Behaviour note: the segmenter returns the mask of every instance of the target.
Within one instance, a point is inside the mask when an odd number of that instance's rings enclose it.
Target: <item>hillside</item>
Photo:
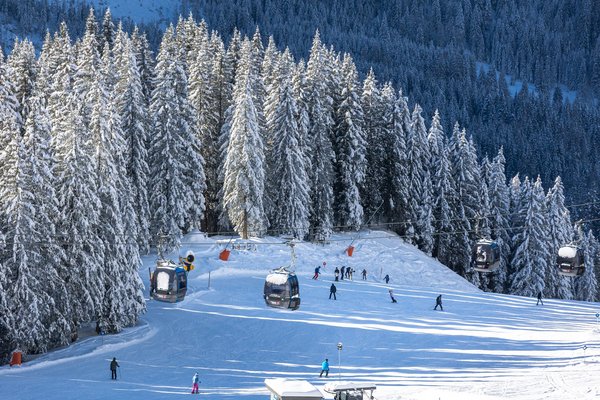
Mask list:
[[[535,299],[483,293],[434,260],[386,232],[362,232],[351,259],[343,251],[355,237],[340,233],[324,246],[302,243],[295,246],[302,304],[299,310],[291,312],[266,307],[262,298],[263,279],[270,269],[289,262],[289,249],[276,237],[255,240],[257,251],[233,251],[228,262],[217,260],[222,245],[199,234],[185,236],[182,252],[192,249],[198,258],[195,270],[190,273],[189,292],[184,302],[173,304],[150,301],[140,324],[118,335],[86,337],[86,332],[80,332],[80,340],[69,347],[48,353],[17,368],[0,367],[0,385],[3,400],[39,398],[41,392],[47,400],[84,399],[174,399],[189,393],[193,372],[200,372],[200,396],[204,399],[267,399],[263,379],[273,377],[305,378],[320,387],[328,381],[318,378],[321,360],[328,357],[332,367],[329,381],[338,379],[376,382],[376,399],[590,399],[600,394],[599,378],[600,342],[595,319],[596,305],[582,302],[546,300],[544,306],[535,306]],[[333,267],[343,265],[370,271],[366,283],[358,278],[338,283],[338,301],[327,300]],[[111,382],[108,365],[113,356],[120,362],[120,380]],[[146,256],[140,274],[148,286],[148,271],[156,257]],[[444,295],[444,313],[431,310],[438,292]],[[311,280],[313,268],[327,262],[319,281]],[[387,289],[393,288],[399,304],[390,303]],[[392,277],[388,286],[380,280],[382,272]],[[337,353],[336,343],[343,342],[343,352]]]

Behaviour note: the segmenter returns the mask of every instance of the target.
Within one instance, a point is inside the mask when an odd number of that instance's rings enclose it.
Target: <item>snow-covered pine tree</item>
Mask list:
[[[412,243],[418,245],[421,250],[430,255],[433,247],[432,207],[433,195],[431,178],[429,167],[431,156],[429,152],[429,145],[421,107],[417,103],[413,112],[411,120],[411,125],[407,141],[409,176],[409,185],[410,194],[408,206],[408,215],[414,229],[414,237],[407,237]]]
[[[336,196],[335,209],[336,220],[337,224],[347,229],[358,230],[363,222],[364,213],[361,201],[359,189],[364,182],[366,169],[366,142],[363,115],[358,85],[358,74],[350,56],[346,54],[342,63],[341,78],[338,96],[339,102],[336,111],[336,125],[334,129],[334,134],[336,157],[335,169],[336,173],[336,181],[334,187]]]
[[[395,231],[401,235],[405,235],[411,227],[408,223],[409,182],[406,141],[410,124],[410,113],[408,109],[407,100],[400,91],[397,98],[394,94],[391,85],[386,85],[386,89],[382,92],[387,100],[387,109],[390,109],[384,115],[385,120],[389,119],[389,145],[387,157],[389,161],[387,166],[390,195],[389,196],[389,207],[392,220],[398,223],[395,227]]]
[[[490,207],[488,217],[490,221],[491,234],[491,238],[496,241],[500,249],[500,262],[491,279],[492,280],[491,287],[494,292],[499,293],[504,293],[506,289],[508,273],[508,263],[510,252],[510,242],[511,238],[509,232],[510,197],[505,174],[505,160],[502,147],[500,148],[497,155],[492,161],[489,172],[488,184],[490,201]]]
[[[273,192],[274,211],[271,226],[278,232],[285,235],[290,235],[301,240],[308,234],[309,226],[309,184],[305,161],[306,157],[301,146],[301,133],[298,127],[297,119],[297,109],[292,87],[291,77],[289,75],[282,83],[278,105],[273,117],[273,121],[269,124],[277,134],[274,138],[272,160],[272,168],[279,173],[274,176],[277,190]]]
[[[564,188],[560,177],[556,177],[553,187],[549,189],[546,198],[546,206],[548,214],[548,228],[549,256],[548,263],[549,267],[548,272],[545,277],[545,296],[548,297],[564,299],[573,299],[572,278],[558,275],[558,268],[556,264],[556,259],[560,247],[565,245],[571,242],[574,236],[571,220],[570,213],[565,204]]]
[[[127,191],[130,196],[133,208],[135,212],[134,237],[142,252],[148,252],[150,239],[149,228],[150,213],[148,199],[148,189],[149,169],[148,165],[147,132],[149,128],[149,118],[147,106],[144,101],[141,78],[132,42],[122,30],[121,25],[119,25],[114,41],[113,49],[116,80],[114,92],[115,106],[119,115],[120,127],[125,143],[123,151],[123,156],[126,166]]]
[[[360,186],[361,201],[363,205],[365,220],[380,221],[385,209],[382,205],[385,197],[384,193],[386,188],[385,182],[387,173],[386,168],[387,156],[386,141],[389,137],[389,133],[386,129],[390,129],[389,118],[385,125],[384,114],[384,106],[382,96],[372,68],[363,82],[361,100],[364,125],[363,146],[365,150],[365,176]]]
[[[590,229],[588,233],[583,235],[581,246],[584,252],[584,260],[585,270],[584,274],[574,279],[574,298],[578,300],[591,302],[595,301],[598,295],[598,283],[595,268],[595,262],[598,258],[598,243]]]
[[[67,283],[67,290],[72,298],[77,298],[72,304],[71,324],[75,330],[79,324],[93,320],[96,316],[103,298],[104,272],[102,268],[104,261],[104,247],[96,229],[99,223],[100,203],[98,196],[96,173],[96,161],[90,132],[84,122],[83,113],[88,111],[83,101],[76,92],[65,92],[63,98],[63,115],[60,121],[61,130],[60,141],[53,137],[59,161],[57,168],[57,183],[60,214],[58,232],[62,235],[68,275],[64,277]]]
[[[272,222],[275,217],[277,207],[275,200],[277,193],[281,189],[278,185],[280,177],[280,173],[275,166],[275,142],[281,138],[276,137],[281,133],[277,130],[281,128],[276,121],[283,84],[283,80],[289,78],[289,71],[293,63],[289,49],[286,58],[279,54],[274,55],[274,64],[271,73],[269,86],[266,89],[264,103],[263,107],[266,124],[266,131],[263,135],[263,141],[265,160],[265,195],[263,199],[263,205],[268,219]]]
[[[175,99],[177,103],[177,133],[182,146],[180,155],[184,161],[183,166],[183,184],[186,189],[185,196],[187,203],[187,207],[185,211],[185,223],[182,227],[184,233],[192,229],[200,229],[204,215],[205,205],[204,194],[206,190],[206,179],[204,171],[204,159],[202,155],[202,145],[201,138],[195,131],[196,114],[194,108],[190,102],[188,92],[189,86],[187,73],[183,66],[182,59],[184,55],[183,49],[176,48],[174,53],[178,56],[174,61],[174,79]]]
[[[114,24],[112,20],[112,15],[110,9],[111,8],[107,8],[103,17],[101,37],[102,39],[99,43],[99,49],[103,49],[107,44],[110,50],[114,49],[113,48],[116,33]]]
[[[0,207],[3,211],[0,215],[0,232],[3,232],[9,242],[13,235],[11,227],[7,219],[11,212],[9,207],[16,191],[16,183],[18,156],[18,150],[20,141],[19,104],[15,94],[16,90],[10,78],[10,69],[4,61],[2,53],[0,51],[0,147],[3,151],[0,151]]]
[[[40,184],[45,178],[39,168],[46,160],[37,160],[39,154],[33,146],[36,139],[29,135],[37,133],[32,129],[28,129],[26,138],[18,143],[18,155],[15,190],[7,208],[9,210],[8,221],[13,229],[11,257],[6,261],[13,279],[8,289],[8,306],[14,319],[13,332],[18,346],[24,351],[33,354],[47,351],[50,345],[68,344],[70,328],[68,309],[69,297],[54,299],[53,295],[66,295],[60,278],[55,268],[56,264],[46,264],[42,250],[56,238],[41,237],[39,230],[48,229],[40,224],[46,222],[48,215],[43,215],[42,202],[54,192],[40,194],[44,197],[35,197],[39,194]],[[34,123],[29,118],[28,128]],[[47,187],[52,182],[46,182]],[[56,304],[61,301],[61,307]]]
[[[516,234],[512,240],[515,251],[510,263],[514,271],[510,277],[510,294],[525,296],[536,296],[539,292],[543,292],[545,283],[545,277],[548,267],[547,262],[549,254],[547,223],[547,213],[545,205],[545,196],[540,177],[532,186],[527,177],[522,186],[522,207],[519,213],[524,225],[514,230]]]
[[[0,335],[3,339],[0,342],[0,363],[3,364],[8,363],[11,352],[16,348],[16,344],[12,327],[14,324],[14,318],[8,307],[8,277],[9,269],[3,264],[3,260],[0,260]],[[0,252],[4,252],[5,250],[6,243],[4,235],[0,231]]]
[[[470,147],[467,140],[465,131],[460,129],[457,122],[454,127],[452,136],[448,148],[448,153],[454,185],[454,198],[447,196],[450,207],[453,212],[452,225],[453,238],[452,243],[453,248],[449,253],[450,267],[463,276],[468,276],[472,283],[478,286],[478,275],[473,272],[471,265],[471,253],[473,224],[475,220],[477,208],[472,206],[478,201],[478,192],[479,188],[474,169],[478,167],[477,163],[471,163]]]
[[[72,298],[68,292],[65,282],[70,272],[66,266],[62,240],[56,229],[56,221],[60,213],[55,189],[56,179],[54,172],[55,159],[52,151],[50,119],[44,104],[42,91],[35,88],[29,100],[29,114],[25,122],[25,134],[23,140],[23,148],[25,152],[25,171],[31,175],[27,180],[27,189],[32,196],[29,202],[30,212],[33,216],[34,228],[28,239],[33,246],[28,257],[30,268],[43,283],[41,287],[47,298],[47,303],[39,311],[44,310],[41,323],[45,326],[47,334],[46,340],[47,349],[69,343],[72,328],[70,319]]]
[[[195,111],[194,130],[199,141],[202,145],[202,156],[205,161],[206,189],[204,194],[206,207],[203,224],[206,229],[215,230],[218,195],[217,177],[220,160],[218,145],[219,104],[214,97],[215,93],[213,85],[214,80],[213,74],[213,56],[210,44],[207,38],[200,42],[196,57],[189,70],[189,101]]]
[[[19,124],[21,128],[21,134],[23,134],[25,118],[29,115],[29,111],[27,108],[29,104],[28,100],[31,96],[33,91],[34,83],[37,77],[37,71],[38,67],[36,59],[35,50],[32,42],[28,39],[22,40],[16,39],[13,50],[7,60],[8,67],[10,70],[10,76],[15,88],[15,95],[19,105],[18,109],[19,115]]]
[[[99,67],[100,61],[99,45],[97,36],[98,26],[91,8],[86,24],[86,31],[79,46],[74,46],[77,52],[76,57],[76,69],[73,78],[74,89],[82,102],[82,108],[83,112],[81,116],[84,123],[84,127],[89,127],[89,120],[91,115],[94,99],[91,98],[92,94],[92,88],[95,84]]]
[[[125,285],[131,283],[132,279],[127,275],[135,274],[141,262],[136,246],[125,246],[128,241],[135,243],[135,234],[128,235],[125,224],[128,223],[127,228],[132,229],[135,215],[131,206],[128,180],[125,170],[125,142],[122,135],[120,118],[114,103],[109,100],[113,97],[109,82],[115,80],[109,46],[106,43],[95,83],[91,89],[93,102],[90,126],[96,161],[98,195],[101,206],[98,224],[98,234],[104,245],[104,255],[102,268],[104,272],[103,292],[102,303],[97,315],[101,329],[106,332],[113,333],[120,332],[123,327],[136,323],[139,312],[131,314],[127,303],[134,302],[144,303],[140,293],[136,298],[123,297],[129,292]],[[141,289],[141,281],[136,288]],[[133,263],[135,268],[127,267]]]
[[[246,240],[250,235],[261,236],[265,231],[267,223],[263,206],[263,201],[265,178],[263,145],[257,111],[254,105],[254,97],[252,93],[252,75],[250,68],[251,49],[249,43],[245,42],[242,49],[242,57],[237,71],[228,146],[224,169],[223,197],[224,207],[236,231]]]
[[[144,96],[143,103],[149,106],[151,99],[154,86],[154,59],[147,38],[144,34],[140,34],[136,25],[131,36],[131,39],[135,54],[137,63],[140,73],[140,78],[142,86],[142,92]]]
[[[301,152],[304,157],[304,161],[305,169],[307,172],[311,170],[310,146],[309,139],[310,122],[309,115],[308,94],[306,78],[305,63],[301,59],[292,72],[292,78],[293,92],[297,107],[296,106],[297,112],[296,119],[298,126],[300,137],[300,142]],[[310,199],[307,207],[310,209]]]
[[[428,168],[431,174],[433,182],[432,187],[432,218],[433,216],[432,224],[435,232],[433,240],[432,256],[445,263],[449,246],[450,234],[452,227],[451,221],[452,217],[452,211],[448,202],[448,198],[457,197],[451,192],[455,189],[450,172],[450,165],[447,156],[445,137],[441,123],[439,112],[435,111],[428,134],[428,138],[430,158]]]
[[[205,182],[199,141],[194,135],[192,129],[193,110],[188,101],[187,90],[187,78],[180,62],[180,50],[175,47],[173,28],[169,27],[164,34],[157,60],[156,71],[156,85],[153,92],[150,112],[154,120],[149,151],[150,185],[152,189],[150,196],[150,208],[153,212],[151,227],[151,236],[155,238],[163,237],[164,250],[173,249],[179,242],[184,227],[198,226],[201,218],[201,211],[204,207],[203,196]]]
[[[333,191],[335,155],[330,137],[333,124],[333,101],[327,86],[328,78],[326,74],[327,70],[325,63],[325,50],[320,40],[319,32],[317,31],[314,38],[307,67],[307,79],[309,110],[309,116],[311,123],[309,138],[311,145],[311,162],[312,168],[309,176],[313,190],[311,192],[311,234],[318,240],[323,240],[329,237],[332,232],[333,224],[333,208],[334,196]]]

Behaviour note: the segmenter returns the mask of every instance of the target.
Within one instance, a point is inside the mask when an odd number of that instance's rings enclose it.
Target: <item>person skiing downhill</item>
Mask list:
[[[324,372],[327,379],[329,371],[329,366],[328,359],[325,359],[322,364],[322,369],[320,375],[321,378]]]
[[[199,383],[200,383],[198,374],[197,372],[193,375],[192,382],[193,385],[191,393],[194,394],[199,394]]]
[[[542,303],[540,304],[544,305],[542,298],[542,292],[540,291],[537,296],[537,301],[536,305],[540,305],[538,304]]]
[[[390,279],[389,275],[387,273],[384,278],[386,284],[388,284]]]
[[[116,357],[114,357],[110,364],[111,376],[111,380],[116,380],[117,378],[117,368],[119,368],[120,367],[116,359]]]
[[[315,268],[314,275],[312,279],[317,280],[319,276],[320,272],[320,268],[322,267],[319,266]]]
[[[393,290],[391,289],[389,289],[389,293],[392,303],[397,303],[397,302],[393,295]]]
[[[443,311],[442,300],[442,296],[441,294],[437,296],[436,300],[436,304],[434,308],[434,310],[437,310],[438,305],[439,306],[441,310],[442,311]]]

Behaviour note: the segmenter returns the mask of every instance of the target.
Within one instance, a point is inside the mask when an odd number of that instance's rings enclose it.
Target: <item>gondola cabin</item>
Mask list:
[[[156,300],[167,302],[177,302],[182,301],[185,297],[187,289],[187,273],[183,268],[174,264],[173,262],[165,260],[159,260],[154,271],[151,274],[151,296]]]
[[[266,278],[264,286],[264,299],[266,304],[272,307],[295,310],[299,308],[300,304],[299,287],[298,278],[294,273],[289,271],[284,268],[280,268],[280,269],[272,271]]]
[[[560,275],[573,277],[581,275],[585,272],[584,257],[584,253],[582,249],[574,245],[567,245],[560,248],[558,252],[557,262],[558,268],[558,272]]]
[[[500,263],[500,248],[495,241],[487,240],[479,240],[473,248],[472,255],[473,268],[477,271],[482,272],[490,272],[496,269]]]

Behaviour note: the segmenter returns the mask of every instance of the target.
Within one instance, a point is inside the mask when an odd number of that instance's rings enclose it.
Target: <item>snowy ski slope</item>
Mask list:
[[[415,399],[523,399],[592,399],[600,397],[600,336],[595,315],[599,304],[544,299],[545,306],[535,306],[536,299],[483,293],[434,260],[387,232],[362,232],[352,258],[343,253],[354,237],[337,234],[327,246],[300,243],[295,247],[302,303],[298,311],[285,311],[266,307],[262,298],[263,282],[269,270],[289,262],[290,250],[279,238],[256,239],[256,251],[233,251],[228,262],[218,260],[221,245],[198,234],[186,236],[180,254],[190,249],[196,253],[196,269],[190,273],[188,297],[177,305],[148,300],[148,310],[138,326],[112,336],[80,336],[78,343],[39,357],[18,368],[0,367],[0,396],[1,400],[23,399],[175,399],[190,395],[192,374],[200,374],[200,399],[269,399],[263,379],[281,377],[306,379],[321,388],[328,381],[340,379],[375,382],[379,388],[374,392],[378,400]],[[337,282],[337,301],[327,300],[335,266],[351,266],[357,271],[352,282]],[[119,380],[111,381],[108,366],[113,356],[121,363]],[[332,364],[329,379],[319,378],[320,364],[326,356]],[[148,284],[148,269],[155,261],[155,256],[147,256],[139,273]],[[445,312],[433,311],[436,295],[443,293]],[[315,266],[327,263],[320,280],[311,280]],[[387,288],[393,288],[398,304],[391,304]],[[363,267],[369,271],[367,282],[359,278]],[[380,278],[387,273],[392,279],[387,286]],[[344,343],[340,353],[335,346],[338,342]]]

